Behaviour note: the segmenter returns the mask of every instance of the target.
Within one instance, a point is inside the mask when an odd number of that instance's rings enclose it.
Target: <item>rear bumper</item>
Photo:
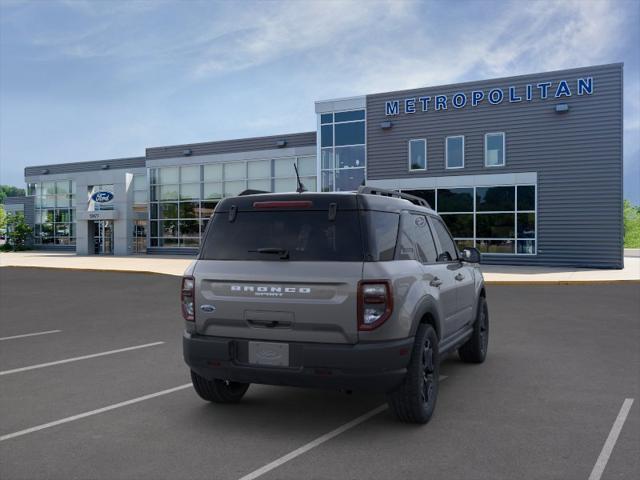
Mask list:
[[[185,332],[183,338],[184,360],[190,368],[201,376],[208,379],[223,379],[240,382],[261,384],[327,388],[379,392],[387,392],[399,386],[405,375],[413,344],[413,338],[386,342],[361,343],[353,345],[306,343],[289,343],[290,368],[248,365],[248,340],[219,337],[205,336]]]

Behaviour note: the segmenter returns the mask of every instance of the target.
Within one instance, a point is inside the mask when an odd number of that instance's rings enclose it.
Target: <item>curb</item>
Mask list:
[[[606,285],[629,284],[640,284],[640,279],[618,279],[614,280],[541,280],[537,281],[523,280],[505,281],[507,280],[485,280],[485,285],[493,285],[502,286],[506,285],[517,286],[532,286],[539,285],[543,286],[548,285]]]
[[[56,270],[75,271],[98,272],[129,273],[133,273],[153,275],[163,275],[181,277],[183,274],[177,274],[160,272],[147,270],[115,269],[88,268],[80,267],[59,267],[23,265],[0,265],[0,268],[30,268],[41,269]]]

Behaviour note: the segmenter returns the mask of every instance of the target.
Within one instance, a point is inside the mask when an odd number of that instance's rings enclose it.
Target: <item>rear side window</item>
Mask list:
[[[398,251],[397,258],[400,260],[416,260],[422,263],[432,263],[436,261],[437,254],[435,245],[427,219],[424,215],[408,214],[403,218],[400,236],[398,243]]]
[[[438,258],[438,261],[452,261],[458,259],[457,249],[454,242],[446,228],[441,220],[437,218],[433,218],[434,232],[438,237],[442,250]]]
[[[369,233],[367,237],[368,239],[369,261],[390,261],[394,259],[398,230],[399,218],[399,214],[395,213],[376,211],[367,211],[363,213],[367,224]]]
[[[285,211],[238,212],[234,221],[230,222],[228,212],[215,213],[203,244],[200,258],[204,260],[251,260],[274,261],[363,261],[363,251],[360,224],[357,211],[339,211],[333,221],[329,221],[328,211]]]

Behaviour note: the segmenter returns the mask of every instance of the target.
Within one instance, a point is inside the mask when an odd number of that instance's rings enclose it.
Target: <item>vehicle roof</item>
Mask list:
[[[301,193],[287,192],[285,193],[263,193],[237,196],[223,199],[216,207],[216,212],[229,211],[233,205],[239,210],[254,210],[254,202],[271,201],[294,201],[307,200],[314,204],[309,210],[327,210],[331,203],[336,203],[339,210],[372,210],[393,212],[397,213],[408,210],[436,215],[433,209],[418,205],[402,198],[365,193],[349,192],[307,192]]]

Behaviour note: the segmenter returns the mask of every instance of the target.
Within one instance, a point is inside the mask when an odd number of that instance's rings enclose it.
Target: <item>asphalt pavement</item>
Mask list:
[[[172,276],[108,272],[96,272],[0,267],[0,479],[238,479],[242,478],[279,479],[589,479],[626,399],[634,399],[605,465],[601,479],[640,478],[640,288],[639,284],[576,286],[488,286],[491,327],[489,357],[483,365],[465,365],[453,354],[442,363],[443,381],[434,418],[426,427],[396,423],[384,408],[384,396],[366,394],[252,385],[241,404],[226,406],[206,404],[192,390],[181,350],[182,321],[178,302],[179,278]]]

